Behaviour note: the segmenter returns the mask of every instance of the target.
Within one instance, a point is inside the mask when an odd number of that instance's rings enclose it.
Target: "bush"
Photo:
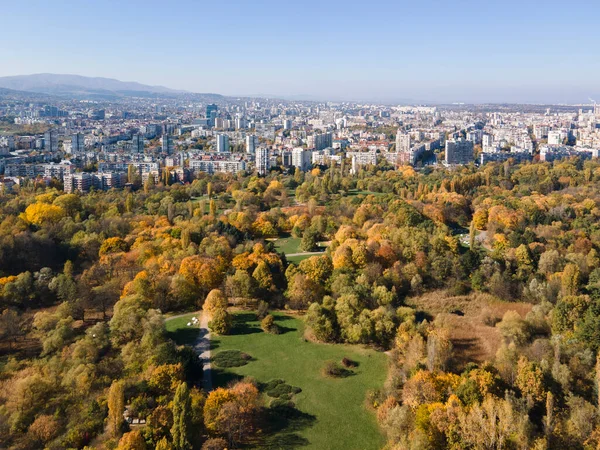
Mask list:
[[[277,398],[281,398],[285,400],[290,400],[291,396],[299,393],[303,390],[301,388],[289,385],[284,380],[280,379],[275,379],[270,381],[264,386],[264,390],[267,395],[271,397]]]
[[[230,314],[226,310],[222,309],[218,309],[213,313],[213,317],[208,326],[211,331],[217,334],[221,335],[228,334],[232,327],[232,319]]]
[[[269,306],[267,302],[262,300],[258,303],[256,315],[258,320],[262,320],[263,319],[268,315],[268,310]]]
[[[204,443],[202,447],[202,450],[224,450],[228,448],[228,444],[227,443],[224,439],[220,438],[211,438],[204,442]]]
[[[275,320],[273,316],[269,314],[261,321],[261,327],[264,332],[272,334],[279,334],[280,330],[279,326],[275,323]]]
[[[222,368],[239,367],[246,365],[249,361],[253,360],[251,356],[245,353],[238,350],[225,350],[227,351],[222,351],[213,356],[212,361],[215,365]]]
[[[335,378],[343,378],[349,376],[353,374],[353,372],[343,367],[339,363],[332,361],[328,361],[323,370],[324,375],[328,377]]]
[[[352,360],[348,358],[344,357],[342,360],[342,365],[346,368],[353,368],[358,367],[358,362]]]

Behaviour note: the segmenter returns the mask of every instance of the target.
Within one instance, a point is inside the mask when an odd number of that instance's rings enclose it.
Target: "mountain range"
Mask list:
[[[89,77],[77,75],[44,73],[37,74],[0,77],[0,88],[10,89],[14,91],[31,92],[43,94],[73,97],[111,98],[133,96],[170,96],[188,93],[185,91],[172,89],[162,86],[154,86],[146,85],[136,82],[125,82],[114,79],[98,77]]]

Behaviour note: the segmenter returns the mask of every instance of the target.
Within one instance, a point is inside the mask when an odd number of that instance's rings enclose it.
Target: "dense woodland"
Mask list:
[[[304,311],[311,340],[372,346],[391,355],[388,382],[365,400],[386,435],[389,449],[600,448],[600,362],[596,359],[600,344],[600,163],[572,160],[520,165],[508,163],[456,169],[368,167],[351,176],[346,165],[289,174],[274,170],[265,179],[245,174],[204,176],[187,185],[145,185],[133,190],[71,194],[35,182],[0,196],[0,448],[219,449],[249,445],[277,406],[267,406],[252,379],[206,393],[201,388],[202,368],[191,346],[178,346],[166,333],[163,314],[198,310],[204,306],[213,312],[213,331],[227,334],[230,319],[227,307]],[[507,304],[503,316],[489,311],[483,321],[497,336],[497,351],[485,358],[466,358],[453,340],[452,328],[444,318],[465,313],[457,309],[438,316],[420,299],[432,293],[444,299]],[[291,265],[270,239],[289,235],[300,238],[303,251],[314,251],[327,242],[327,251]],[[146,418],[145,427],[129,428],[122,418],[126,405],[133,416]]]

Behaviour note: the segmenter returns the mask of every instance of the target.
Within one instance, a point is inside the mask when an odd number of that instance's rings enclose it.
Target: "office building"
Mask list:
[[[216,137],[216,151],[220,153],[227,152],[229,152],[229,139],[228,135],[224,134],[218,134]]]
[[[46,151],[50,152],[54,152],[58,151],[58,134],[56,130],[50,130],[45,133],[44,138],[44,147]]]
[[[81,154],[85,152],[85,142],[84,135],[81,133],[77,133],[72,135],[71,140],[71,154],[76,155]]]
[[[143,154],[144,152],[144,136],[140,134],[135,134],[132,136],[132,140],[131,153]]]
[[[167,154],[171,154],[173,151],[174,147],[173,140],[172,136],[168,135],[163,135],[161,138],[161,142],[162,152]]]
[[[258,145],[258,137],[255,135],[250,135],[246,136],[246,153],[250,154],[254,154]]]

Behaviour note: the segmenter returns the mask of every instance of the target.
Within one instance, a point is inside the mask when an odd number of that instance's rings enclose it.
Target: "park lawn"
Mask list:
[[[320,344],[307,341],[303,338],[304,322],[300,319],[278,313],[274,314],[284,333],[277,335],[263,333],[253,313],[243,312],[235,314],[235,326],[230,336],[211,336],[211,351],[213,355],[225,350],[238,350],[249,354],[253,359],[245,366],[233,368],[220,369],[213,367],[215,386],[223,386],[236,379],[249,376],[262,383],[275,379],[283,379],[287,383],[301,388],[302,392],[292,397],[301,416],[299,420],[287,427],[266,435],[255,446],[259,448],[294,448],[299,447],[315,449],[379,449],[385,442],[378,428],[374,412],[367,410],[365,400],[367,391],[382,388],[387,374],[387,358],[385,354],[357,346],[325,344]],[[353,374],[345,378],[333,379],[322,376],[322,369],[327,361],[341,361],[344,356],[359,363]]]
[[[196,314],[194,312],[180,317],[170,318],[167,317],[165,321],[165,327],[169,337],[175,341],[179,345],[193,345],[198,335],[199,329],[199,325],[186,326]]]
[[[293,254],[303,252],[300,248],[301,238],[296,238],[291,236],[287,237],[279,238],[274,241],[275,248],[280,252],[287,254]]]
[[[293,256],[286,256],[286,258],[289,263],[293,263],[297,265],[302,261],[316,255],[308,253],[306,254],[300,254]]]

